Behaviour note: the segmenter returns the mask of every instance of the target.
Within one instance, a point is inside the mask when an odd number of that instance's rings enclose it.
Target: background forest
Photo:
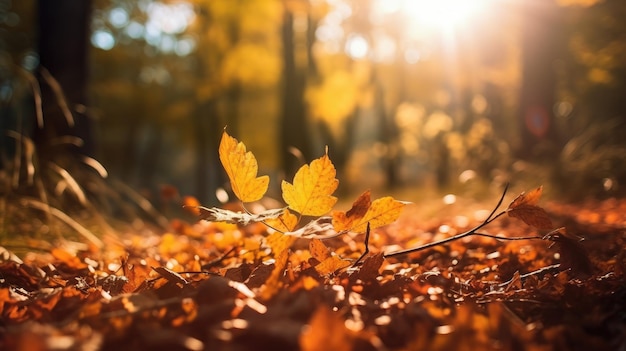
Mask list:
[[[72,135],[81,139],[70,148],[99,162],[114,177],[157,203],[177,194],[192,194],[205,204],[213,204],[227,183],[217,160],[217,146],[224,127],[254,150],[266,175],[290,177],[301,164],[321,155],[326,144],[342,180],[342,191],[355,192],[368,187],[378,189],[434,187],[456,191],[469,184],[498,184],[531,179],[533,184],[552,183],[550,188],[570,197],[622,195],[626,181],[625,105],[626,45],[625,5],[619,0],[478,0],[474,1],[352,0],[201,0],[173,1],[141,0],[20,1],[0,0],[0,119],[3,165],[7,166],[18,145],[16,135],[32,136],[36,146],[55,136]],[[42,89],[43,116],[37,116],[37,89]],[[60,99],[54,83],[62,87],[65,99]],[[55,149],[40,146],[39,156]],[[67,111],[73,115],[74,125],[67,123]]]

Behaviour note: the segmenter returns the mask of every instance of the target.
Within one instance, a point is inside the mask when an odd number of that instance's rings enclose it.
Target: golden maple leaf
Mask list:
[[[292,184],[284,180],[281,185],[284,201],[288,204],[289,208],[303,215],[312,216],[320,216],[330,211],[337,201],[337,198],[332,195],[338,186],[338,180],[335,178],[336,172],[335,168],[328,156],[328,150],[326,150],[326,154],[318,159],[314,160],[308,165],[304,165],[296,172]]]
[[[252,202],[261,199],[267,191],[269,183],[269,176],[265,175],[257,178],[258,166],[257,162],[252,152],[246,151],[246,147],[243,142],[239,142],[224,130],[219,147],[219,154],[220,160],[229,178],[233,192],[243,202]]]
[[[368,221],[371,229],[392,223],[398,218],[407,202],[395,200],[393,197],[387,196],[370,202],[370,194],[368,190],[360,196],[353,204],[352,208],[346,212],[338,212],[333,213],[333,226],[336,231],[341,231],[348,230],[356,232],[365,232]]]

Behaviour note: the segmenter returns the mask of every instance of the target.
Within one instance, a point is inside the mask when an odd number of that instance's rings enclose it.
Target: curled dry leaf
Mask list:
[[[253,214],[242,212],[237,212],[214,207],[210,208],[199,206],[197,208],[200,212],[200,218],[212,222],[222,222],[245,225],[256,222],[261,222],[272,219],[275,219],[279,217],[283,214],[284,208],[267,210],[257,214]]]
[[[246,147],[243,142],[239,142],[224,130],[219,147],[219,154],[220,160],[229,178],[233,192],[243,202],[250,202],[259,200],[264,196],[268,188],[269,182],[269,176],[265,175],[257,178],[258,166],[257,161],[252,152],[246,151]]]
[[[522,193],[510,203],[506,211],[510,217],[517,218],[529,225],[541,229],[552,229],[553,227],[552,222],[546,211],[542,208],[536,205],[541,197],[542,191],[542,187],[538,187],[538,188],[527,193]]]
[[[284,201],[288,204],[290,209],[306,216],[320,216],[325,214],[330,211],[337,201],[337,198],[332,195],[337,188],[339,182],[335,177],[337,173],[327,153],[323,156],[313,161],[308,165],[304,165],[296,172],[292,184],[284,180],[281,185]]]

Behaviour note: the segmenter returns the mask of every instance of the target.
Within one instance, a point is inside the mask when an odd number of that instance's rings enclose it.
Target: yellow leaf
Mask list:
[[[261,289],[260,295],[263,300],[268,300],[276,294],[282,288],[283,284],[282,277],[288,261],[289,255],[289,250],[284,250],[278,254],[275,259],[275,265],[269,277],[266,281],[264,286]]]
[[[315,270],[321,275],[325,275],[333,273],[339,270],[347,267],[353,264],[349,261],[347,261],[342,259],[337,256],[330,256],[315,266]]]
[[[288,249],[297,239],[297,237],[283,234],[279,232],[275,232],[266,238],[266,244],[272,251],[276,255],[280,254]]]
[[[398,201],[390,197],[383,197],[372,202],[366,212],[362,216],[349,215],[350,211],[343,213],[339,212],[333,214],[333,225],[337,231],[349,230],[356,232],[365,232],[368,221],[370,224],[370,229],[372,229],[392,223],[399,217],[404,207],[407,203],[402,201]],[[362,209],[353,213],[359,214],[363,213]],[[355,203],[360,202],[359,198]]]
[[[271,219],[266,220],[265,223],[272,228],[278,231],[285,232],[290,232],[294,230],[298,223],[298,218],[286,208],[283,213],[277,218]]]
[[[335,177],[336,171],[327,153],[323,156],[313,161],[308,165],[304,165],[299,169],[294,177],[293,184],[283,181],[281,185],[284,199],[291,209],[303,215],[312,216],[320,216],[330,211],[337,201],[336,197],[332,196],[338,185],[338,181]]]
[[[246,147],[243,143],[232,137],[224,130],[219,148],[219,154],[220,160],[229,178],[234,194],[243,202],[249,202],[256,201],[262,198],[266,192],[269,184],[269,176],[265,176],[257,177],[258,167],[256,159],[252,153],[246,151]]]

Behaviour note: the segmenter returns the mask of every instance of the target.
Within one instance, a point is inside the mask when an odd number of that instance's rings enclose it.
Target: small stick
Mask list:
[[[365,244],[365,250],[358,259],[354,262],[352,266],[355,267],[369,252],[369,246],[370,228],[370,224],[371,223],[367,222],[364,244]]]
[[[500,240],[515,240],[538,239],[544,239],[538,236],[518,237],[510,238],[497,236],[489,234],[476,232],[506,213],[506,210],[500,212],[496,214],[497,209],[501,206],[509,186],[507,183],[497,204],[486,219],[481,223],[475,227],[467,231],[448,238],[433,242],[428,243],[424,245],[389,253],[386,253],[382,256],[385,258],[394,257],[420,251],[436,246],[441,245],[473,235],[488,237]]]

